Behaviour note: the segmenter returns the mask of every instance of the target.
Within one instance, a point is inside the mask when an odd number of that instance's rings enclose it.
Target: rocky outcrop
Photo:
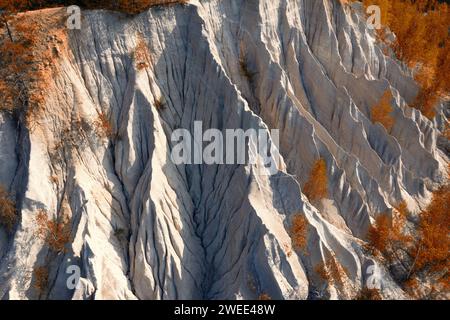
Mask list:
[[[333,0],[210,0],[153,9],[133,17],[105,11],[83,11],[82,30],[65,30],[66,39],[57,46],[60,55],[54,62],[54,75],[49,82],[43,111],[37,115],[32,128],[25,128],[6,115],[0,117],[0,180],[15,196],[21,219],[12,233],[0,228],[0,298],[11,299],[253,299],[265,293],[274,299],[353,298],[367,280],[367,266],[379,263],[362,249],[367,229],[377,215],[390,212],[393,206],[405,199],[411,211],[418,211],[428,203],[432,189],[443,182],[447,157],[437,147],[439,127],[408,106],[418,90],[407,69],[384,53],[363,20],[360,5],[344,6]],[[195,121],[201,121],[204,129],[279,129],[280,146],[271,153],[274,159],[279,152],[278,173],[264,176],[261,165],[216,165],[198,164],[176,165],[171,161],[171,132],[182,127],[193,133]],[[65,252],[53,252],[37,234],[36,211],[44,208],[52,218],[69,216],[71,237]],[[301,193],[315,160],[321,158],[327,162],[329,198],[313,204]],[[370,108],[390,89],[395,99],[393,131],[370,121]],[[326,284],[315,271],[332,256],[343,269],[343,284]],[[307,248],[303,251],[292,246],[291,235],[292,219],[299,214],[308,220]],[[388,298],[403,298],[403,293],[380,266],[382,294]],[[36,291],[34,269],[43,265],[49,272],[47,289]],[[75,289],[67,287],[69,265],[80,268],[81,280]],[[106,114],[111,123],[112,134],[103,135],[97,119]],[[66,16],[65,9],[41,10],[38,15]]]

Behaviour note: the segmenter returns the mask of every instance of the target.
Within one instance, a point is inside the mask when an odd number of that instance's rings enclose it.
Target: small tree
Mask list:
[[[406,228],[408,212],[405,203],[399,203],[391,221],[385,213],[377,217],[374,225],[368,229],[368,249],[374,253],[379,254],[386,259],[388,267],[398,265],[402,267],[402,272],[396,275],[396,279],[411,296],[417,298],[432,298],[450,291],[449,279],[450,261],[450,240],[449,236],[450,224],[450,216],[448,212],[448,205],[450,201],[450,186],[446,185],[434,192],[432,200],[427,209],[419,214],[419,221]],[[419,284],[428,283],[429,290]]]
[[[409,250],[410,260],[409,258],[410,265],[406,280],[410,282],[412,278],[423,278],[430,283],[430,291],[423,295],[433,295],[442,292],[450,293],[449,277],[450,279],[450,239],[449,235],[450,225],[450,217],[448,207],[450,203],[450,185],[446,185],[438,190],[433,194],[432,202],[425,211],[421,213],[418,228],[418,237],[415,238],[414,246]]]
[[[375,221],[374,225],[369,227],[367,237],[368,243],[365,248],[374,255],[379,255],[387,259],[388,263],[392,263],[399,260],[399,253],[404,254],[408,248],[412,246],[413,241],[412,237],[406,234],[405,230],[407,221],[406,222],[407,212],[406,205],[403,201],[394,212],[391,219],[387,213],[383,213],[379,214]]]
[[[294,248],[299,249],[297,250],[305,251],[307,244],[307,234],[308,222],[305,216],[300,214],[298,214],[293,217],[292,221],[291,236]]]
[[[328,184],[327,167],[326,162],[323,158],[319,158],[314,164],[308,179],[303,189],[303,192],[308,198],[311,202],[327,197],[328,193]]]
[[[394,124],[394,120],[391,114],[393,111],[391,104],[392,96],[391,91],[388,89],[383,95],[378,104],[372,108],[371,113],[371,119],[373,123],[377,123],[377,122],[381,124],[385,127],[388,132],[390,132]]]
[[[329,285],[335,285],[343,287],[344,283],[344,277],[347,273],[347,270],[336,260],[334,256],[330,254],[329,256],[325,258],[325,261],[320,263],[315,266],[315,271],[319,276],[322,279]]]
[[[34,287],[40,295],[44,293],[47,289],[48,288],[49,276],[49,272],[47,267],[45,266],[40,266],[35,268],[33,272],[34,280]]]
[[[17,217],[15,205],[14,201],[11,198],[9,194],[5,189],[4,187],[0,185],[0,225],[3,225],[8,231],[12,231],[13,228],[17,220]]]
[[[381,214],[375,219],[375,223],[369,227],[368,232],[367,238],[368,240],[368,244],[367,249],[373,254],[381,253],[382,254],[386,254],[390,236],[390,231],[391,227],[389,219],[386,214]]]

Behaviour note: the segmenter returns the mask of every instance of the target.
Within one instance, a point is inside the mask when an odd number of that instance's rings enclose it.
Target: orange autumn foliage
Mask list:
[[[66,6],[73,5],[78,5],[84,8],[93,9],[104,9],[124,12],[130,14],[136,14],[154,6],[178,4],[176,3],[184,4],[188,3],[188,0],[76,0],[72,1],[56,0],[0,0],[0,9],[4,9],[15,12],[45,8],[64,5]]]
[[[141,12],[153,6],[166,5],[176,4],[181,3],[179,4],[184,4],[188,3],[188,0],[120,0],[115,2],[111,2],[113,9],[125,12],[131,14],[136,14]],[[103,6],[105,3],[103,1]],[[116,4],[116,7],[113,5]]]
[[[306,249],[307,243],[307,234],[308,222],[305,216],[303,215],[299,214],[295,215],[292,221],[292,226],[291,231],[290,231],[293,244],[294,247],[299,250],[303,251]]]
[[[272,299],[267,293],[263,293],[259,295],[258,300],[272,300]]]
[[[354,299],[357,300],[383,300],[381,294],[379,290],[375,288],[371,289],[364,287],[366,288],[361,289],[356,298]]]
[[[450,92],[450,79],[448,75],[450,71],[450,34],[448,28],[450,24],[450,9],[447,3],[436,0],[363,0],[364,6],[377,5],[381,8],[381,20],[383,25],[391,30],[395,35],[395,42],[387,42],[385,35],[385,30],[378,30],[379,40],[389,46],[398,58],[415,70],[414,75],[415,79],[420,86],[420,90],[412,106],[418,109],[427,117],[431,119],[435,114],[434,106],[439,99]]]
[[[314,164],[311,171],[308,179],[304,186],[303,192],[308,198],[311,202],[325,198],[328,194],[328,184],[327,167],[326,162],[323,158],[319,158]]]
[[[383,95],[378,104],[372,108],[371,113],[371,119],[373,123],[380,123],[385,127],[388,132],[390,132],[394,124],[394,120],[391,114],[394,111],[391,105],[392,95],[389,88]]]
[[[4,187],[0,185],[0,225],[3,225],[8,231],[12,230],[17,220],[17,216],[15,204],[11,198],[9,194]]]
[[[319,277],[325,281],[330,285],[334,285],[343,286],[344,282],[344,277],[346,273],[347,275],[347,271],[335,258],[335,257],[331,255],[325,259],[325,262],[322,262],[316,265],[315,270]]]
[[[378,254],[381,253],[389,262],[393,261],[399,248],[405,249],[411,247],[413,238],[405,233],[405,229],[408,212],[405,202],[401,202],[396,208],[395,212],[393,214],[392,219],[385,213],[379,215],[375,220],[375,224],[369,227],[367,236],[368,244],[366,248],[374,254]]]
[[[432,201],[426,210],[420,214],[420,220],[417,229],[418,235],[415,239],[414,246],[409,250],[410,260],[410,269],[404,287],[413,297],[421,299],[434,299],[446,297],[450,292],[450,239],[449,235],[450,225],[450,218],[448,206],[450,202],[450,185],[446,185],[433,193]],[[425,279],[429,286],[428,290],[420,287],[419,283],[421,279]]]
[[[56,252],[64,252],[66,244],[70,242],[70,225],[67,218],[62,218],[60,222],[55,219],[49,219],[47,213],[44,209],[40,209],[37,214],[36,219],[38,230],[38,235],[49,247],[51,249]]]
[[[421,213],[418,229],[419,234],[416,247],[410,252],[415,262],[413,272],[421,271],[438,272],[442,272],[450,269],[450,239],[449,235],[450,225],[450,185],[447,185],[434,192],[431,203],[425,211]]]
[[[138,41],[133,54],[133,58],[135,62],[136,67],[138,70],[142,70],[148,68],[149,66],[149,62],[150,56],[147,45],[144,40],[143,36],[139,35],[138,37]]]
[[[414,298],[434,298],[444,293],[450,293],[450,239],[449,235],[450,225],[450,214],[448,207],[450,203],[450,185],[446,185],[433,193],[433,198],[427,209],[420,213],[418,222],[409,233],[404,232],[408,213],[405,203],[400,203],[391,222],[387,215],[380,215],[376,220],[374,225],[368,229],[368,250],[376,254],[381,253],[389,266],[399,262],[403,269],[403,275],[399,282],[403,283],[403,288]],[[425,290],[420,284],[424,281],[429,284],[429,291]]]
[[[93,124],[94,125],[94,129],[97,135],[102,138],[111,138],[113,135],[113,128],[111,123],[108,117],[105,112],[100,112],[97,117]]]
[[[367,247],[368,250],[375,254],[377,253],[375,249],[382,253],[386,254],[390,236],[390,222],[388,216],[384,214],[382,214],[375,219],[375,223],[369,227],[367,237],[369,245]]]
[[[44,30],[39,29],[34,18],[27,16],[19,16],[13,15],[3,19],[8,31],[1,30],[0,37],[0,111],[4,111],[12,114],[24,121],[27,125],[31,124],[33,117],[41,108],[43,100],[43,93],[46,87],[46,71],[51,69],[50,61],[51,57],[46,40],[46,35]]]
[[[34,280],[33,284],[35,289],[36,289],[39,294],[43,294],[47,289],[48,287],[49,277],[49,273],[48,268],[44,266],[39,266],[41,267],[36,267],[33,272]]]

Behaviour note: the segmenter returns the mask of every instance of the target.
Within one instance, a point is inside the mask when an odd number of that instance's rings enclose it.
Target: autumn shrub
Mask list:
[[[133,57],[137,70],[141,70],[145,69],[149,67],[149,60],[150,56],[147,45],[144,40],[143,36],[139,35],[138,37],[137,44],[134,50]]]
[[[367,250],[374,254],[381,253],[386,253],[388,245],[389,240],[390,228],[390,224],[388,216],[384,214],[380,214],[375,220],[375,223],[369,227],[367,237],[368,243]]]
[[[118,11],[124,12],[130,14],[137,14],[148,9],[148,8],[156,6],[164,6],[176,4],[186,4],[190,1],[186,0],[120,0],[114,1],[110,0],[106,1],[92,1],[84,0],[86,1],[81,1],[86,7],[91,8],[100,8]]]
[[[390,90],[388,89],[383,95],[378,104],[374,106],[371,110],[371,119],[373,123],[380,123],[385,127],[388,132],[390,132],[394,124],[394,120],[392,116],[393,109],[391,105],[392,95]]]
[[[41,209],[37,211],[36,219],[38,236],[47,244],[50,249],[56,252],[61,252],[65,251],[65,246],[70,240],[70,224],[67,217],[62,217],[59,222],[57,219],[49,219],[48,214],[45,209]]]
[[[418,215],[418,221],[406,229],[408,213],[405,202],[396,207],[396,213],[391,221],[386,214],[379,215],[376,219],[374,225],[369,228],[367,237],[369,249],[376,254],[380,254],[385,260],[388,267],[399,265],[402,270],[401,276],[396,279],[412,297],[420,298],[438,295],[444,292],[450,293],[449,277],[450,265],[450,240],[449,236],[450,224],[450,218],[448,206],[450,202],[450,187],[447,185],[434,192],[430,205]],[[418,284],[426,282],[430,288],[428,291]]]
[[[308,198],[311,202],[322,199],[327,197],[328,193],[328,184],[327,167],[326,162],[323,158],[319,158],[314,164],[311,171],[308,179],[303,188],[303,192]]]
[[[450,79],[448,75],[450,71],[450,34],[448,30],[450,23],[450,14],[449,5],[443,1],[431,0],[414,1],[410,0],[363,0],[364,6],[377,5],[381,8],[382,24],[395,34],[395,40],[390,42],[385,38],[386,31],[384,29],[377,31],[379,40],[391,48],[395,55],[408,66],[414,69],[414,76],[421,89],[412,106],[420,110],[426,116],[431,119],[435,114],[434,106],[439,99],[450,92]]]
[[[98,136],[102,138],[111,138],[113,135],[113,128],[111,122],[105,112],[100,112],[95,120],[93,124],[94,128],[95,131]]]
[[[16,211],[15,202],[11,198],[9,194],[4,187],[0,185],[0,225],[3,225],[8,231],[12,230],[17,220],[17,215]]]
[[[35,125],[35,119],[43,107],[44,97],[43,93],[47,88],[49,76],[53,64],[51,64],[52,56],[47,39],[47,31],[40,28],[35,17],[28,15],[16,15],[14,11],[8,15],[3,11],[0,19],[6,27],[7,33],[4,27],[0,34],[0,111],[7,112],[13,115],[19,119],[30,129]]]
[[[157,6],[179,4],[187,4],[189,0],[76,0],[72,1],[62,0],[0,0],[0,9],[4,9],[18,11],[23,11],[59,6],[79,5],[84,8],[93,9],[104,9],[124,12],[130,14],[137,14],[151,7]]]
[[[374,255],[379,255],[387,259],[388,263],[393,263],[399,256],[399,254],[404,254],[408,248],[413,245],[413,238],[405,232],[407,220],[407,210],[406,205],[403,201],[397,207],[391,218],[387,213],[382,213],[377,216],[374,224],[369,227],[367,237],[368,244],[366,245],[366,249]]]
[[[166,105],[166,103],[164,97],[160,96],[162,97],[157,98],[155,101],[155,106],[157,110],[161,110],[165,109]]]
[[[292,226],[290,232],[294,248],[295,248],[304,252],[306,248],[307,244],[307,234],[308,222],[305,216],[300,214],[298,214],[293,217],[292,222]]]
[[[44,266],[35,267],[33,271],[34,280],[33,285],[39,294],[42,294],[47,290],[49,282],[49,274],[48,267]]]
[[[36,17],[32,15],[19,15],[18,12],[63,5],[79,5],[85,8],[118,10],[131,14],[135,14],[154,6],[177,4],[186,4],[187,0],[120,0],[96,1],[80,0],[76,1],[40,0],[0,0],[0,111],[11,113],[18,118],[31,130],[36,124],[39,112],[43,110],[44,93],[47,89],[48,80],[52,77],[48,74],[55,69],[52,59],[54,54],[47,40],[49,29],[38,25]],[[139,60],[137,64],[138,69],[146,68],[149,63],[145,60]]]
[[[430,284],[430,291],[421,294],[432,295],[444,292],[450,295],[450,238],[449,234],[450,226],[450,216],[449,212],[450,196],[450,184],[442,187],[434,193],[431,203],[426,210],[421,213],[419,223],[417,229],[418,235],[415,239],[414,246],[409,250],[410,260],[410,265],[408,274],[406,280],[415,279],[424,279]]]
[[[272,300],[272,298],[266,293],[261,293],[258,298],[258,300]]]
[[[320,278],[330,285],[344,286],[344,278],[348,271],[335,259],[335,257],[330,254],[329,256],[325,258],[325,261],[318,264],[316,266],[314,269]]]
[[[366,287],[365,287],[361,289],[355,299],[356,300],[383,300],[381,294],[379,290],[375,288],[370,289]]]

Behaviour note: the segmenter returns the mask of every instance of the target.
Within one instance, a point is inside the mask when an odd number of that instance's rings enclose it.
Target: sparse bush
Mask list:
[[[11,198],[9,194],[4,187],[0,185],[0,225],[3,225],[8,231],[12,231],[13,228],[17,220],[17,216],[16,212],[15,203]]]
[[[394,120],[391,114],[393,111],[391,104],[392,96],[391,91],[388,89],[383,95],[378,104],[372,108],[371,113],[371,119],[373,123],[377,123],[377,122],[381,124],[385,127],[388,132],[390,132],[394,124]]]
[[[304,252],[306,248],[307,244],[307,234],[308,222],[305,216],[300,214],[296,214],[298,215],[295,215],[292,221],[291,236],[294,248],[295,248]]]
[[[111,123],[108,117],[105,112],[100,112],[97,117],[93,124],[94,125],[94,129],[97,135],[102,138],[111,138],[113,135],[113,128]]]
[[[356,300],[383,300],[379,290],[375,288],[371,289],[365,287],[363,288],[362,288],[355,299]]]
[[[328,193],[328,186],[327,167],[326,162],[323,158],[319,158],[314,164],[311,171],[308,179],[303,188],[303,192],[308,198],[311,202],[322,199],[327,197]]]
[[[272,298],[266,293],[261,293],[258,298],[258,300],[272,300]]]
[[[51,183],[54,184],[58,184],[59,181],[58,176],[54,175],[52,175],[51,177],[50,175],[50,179],[49,177]]]
[[[125,229],[121,228],[118,228],[114,230],[114,236],[118,239],[120,243],[126,243],[127,241],[127,231]]]
[[[241,58],[239,62],[240,70],[240,74],[247,79],[247,81],[251,84],[253,84],[256,73],[251,71],[249,69],[247,61],[242,58]]]
[[[162,97],[159,97],[159,98],[155,100],[155,105],[156,109],[160,111],[161,110],[165,109],[166,107],[166,103],[164,97],[160,96]]]
[[[70,239],[70,224],[67,218],[63,217],[58,221],[55,219],[49,219],[47,212],[43,209],[39,209],[36,216],[36,221],[38,229],[38,235],[48,246],[52,250],[59,253],[65,251],[65,246],[69,243]]]
[[[48,267],[44,266],[40,266],[35,268],[33,272],[34,280],[33,286],[38,291],[39,295],[44,294],[48,287],[49,278],[49,274]]]
[[[325,262],[322,262],[316,265],[315,271],[319,276],[323,280],[330,285],[334,285],[343,286],[344,282],[344,277],[347,272],[345,268],[341,265],[339,263],[335,258],[335,257],[330,254],[325,260]]]
[[[133,56],[137,70],[141,70],[145,69],[149,67],[149,58],[150,56],[147,45],[145,42],[144,38],[140,35],[139,34],[137,44],[134,50]]]
[[[190,2],[187,0],[76,0],[72,1],[60,0],[0,0],[0,9],[5,9],[16,12],[51,7],[59,5],[78,5],[84,8],[93,9],[104,9],[124,12],[130,14],[137,14],[151,7],[158,6],[180,4],[186,4]]]
[[[98,5],[102,8],[124,12],[130,14],[137,14],[151,7],[158,6],[180,4],[186,4],[190,1],[186,0],[122,0],[114,1],[108,0],[110,1],[103,1]],[[89,1],[91,7],[93,6],[91,1]]]

